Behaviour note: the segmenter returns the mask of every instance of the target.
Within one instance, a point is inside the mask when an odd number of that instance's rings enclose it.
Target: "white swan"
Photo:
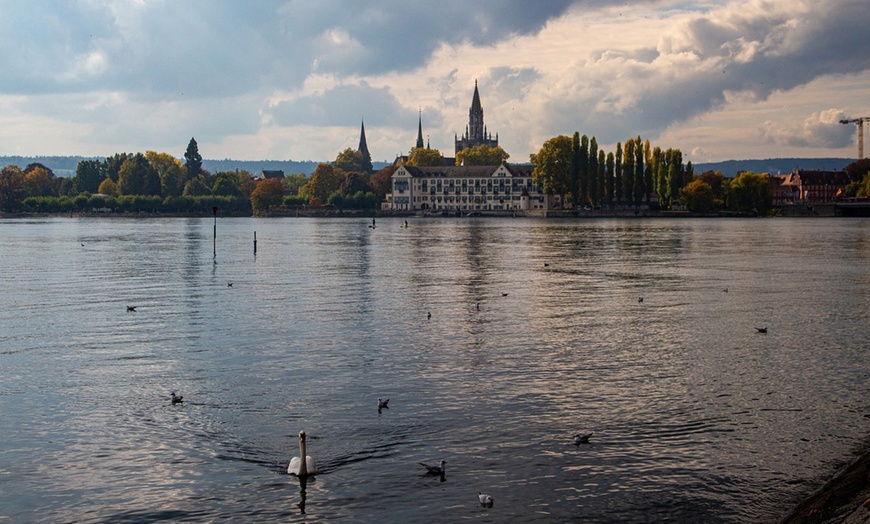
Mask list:
[[[288,473],[299,477],[303,477],[316,474],[317,470],[314,460],[311,456],[306,455],[306,434],[304,430],[299,431],[300,457],[293,457],[290,462],[288,468]],[[299,458],[304,456],[304,460]]]
[[[492,507],[494,503],[494,498],[490,495],[479,492],[479,498],[480,504],[486,507]]]

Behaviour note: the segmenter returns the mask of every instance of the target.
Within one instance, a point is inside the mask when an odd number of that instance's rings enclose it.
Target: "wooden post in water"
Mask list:
[[[257,244],[256,231],[254,231],[254,237],[253,242],[254,254],[256,257],[257,251]]]
[[[213,257],[216,262],[216,215],[218,211],[218,207],[213,205],[212,209],[214,217],[213,241]]]

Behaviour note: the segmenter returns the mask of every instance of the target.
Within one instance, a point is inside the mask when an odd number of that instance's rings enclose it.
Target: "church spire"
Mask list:
[[[418,135],[415,148],[423,148],[424,146],[422,132],[422,110],[419,111],[418,126]]]
[[[475,79],[475,85],[474,89],[472,105],[470,111],[473,113],[478,113],[482,114],[482,107],[479,94],[478,87],[478,83]]]
[[[358,150],[361,154],[363,161],[364,167],[370,171],[371,169],[371,156],[368,149],[367,144],[365,133],[364,123],[361,119],[361,129]]]

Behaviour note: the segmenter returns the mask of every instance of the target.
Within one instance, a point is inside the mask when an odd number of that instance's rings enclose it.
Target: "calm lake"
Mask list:
[[[218,219],[215,247],[212,217],[147,219],[55,218],[0,220],[0,522],[458,522],[646,522],[773,523],[853,457],[870,434],[870,219],[654,219],[648,220],[408,219],[378,218],[374,229],[370,219]],[[319,472],[304,485],[286,472],[289,459],[300,454],[296,434],[303,428]],[[443,482],[417,463],[447,461]],[[593,431],[589,444],[574,445],[572,435]],[[478,504],[478,491],[495,497],[491,509]],[[378,413],[377,398],[390,398],[389,408]],[[184,404],[172,405],[171,391],[184,396]]]

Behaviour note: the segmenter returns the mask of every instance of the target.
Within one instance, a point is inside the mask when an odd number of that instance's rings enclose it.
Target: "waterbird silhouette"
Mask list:
[[[314,475],[317,471],[314,459],[306,454],[306,434],[304,430],[302,430],[298,433],[300,449],[300,457],[293,457],[288,466],[288,473],[300,477],[305,477],[309,475]]]
[[[138,306],[127,306],[126,309],[129,312],[135,312],[137,307]]]
[[[481,491],[478,495],[479,497],[479,501],[482,506],[487,507],[492,507],[494,503],[494,500],[492,496],[487,494],[483,494]]]
[[[766,327],[756,327],[757,332],[760,333],[766,334],[768,332],[768,328]]]
[[[233,283],[232,282],[228,282],[227,285],[227,287],[233,287]]]
[[[589,440],[593,433],[591,431],[590,433],[576,434],[573,437],[573,441],[575,445],[588,444]]]
[[[174,405],[183,403],[183,396],[180,396],[176,394],[177,393],[173,391],[172,393],[171,391],[171,403]]]
[[[426,475],[439,475],[443,478],[446,472],[446,461],[442,460],[437,464],[428,464],[420,462],[419,464],[427,470]]]
[[[378,407],[379,411],[382,409],[389,409],[388,402],[389,404],[389,399],[386,399],[378,398]]]

